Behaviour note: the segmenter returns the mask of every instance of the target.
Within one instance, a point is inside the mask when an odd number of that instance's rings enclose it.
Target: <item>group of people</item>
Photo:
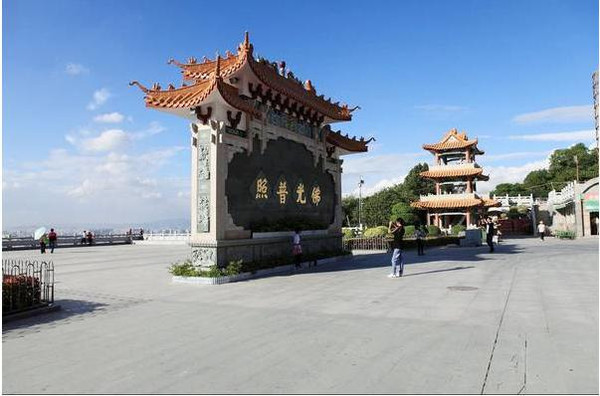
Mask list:
[[[52,227],[49,233],[45,233],[41,236],[39,240],[40,242],[40,248],[41,254],[46,254],[46,250],[47,246],[50,250],[50,253],[53,253],[56,246],[57,238],[57,234],[54,230]]]
[[[85,231],[85,230],[82,232],[81,245],[83,245],[87,243],[87,245],[92,245],[94,237],[93,233],[90,231]]]

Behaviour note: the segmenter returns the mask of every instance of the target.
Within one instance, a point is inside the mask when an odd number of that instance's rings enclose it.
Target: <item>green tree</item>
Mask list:
[[[391,209],[391,213],[390,220],[394,220],[400,217],[405,221],[407,225],[413,225],[420,222],[420,218],[417,210],[411,207],[409,203],[402,201],[393,205]]]
[[[435,181],[421,177],[419,173],[430,170],[427,163],[419,163],[412,168],[404,179],[403,186],[406,198],[412,201],[418,200],[420,195],[435,194]]]
[[[401,184],[399,184],[386,188],[370,196],[363,199],[362,212],[363,223],[369,227],[373,227],[388,224],[391,208],[394,204],[403,200],[403,190]]]
[[[358,225],[358,207],[359,201],[357,197],[351,196],[347,196],[342,199],[342,209],[344,218],[343,223],[347,226],[354,226]],[[346,224],[349,220],[350,224]]]
[[[525,178],[523,182],[523,186],[527,189],[527,194],[532,194],[536,197],[547,197],[549,191],[552,190],[552,179],[551,175],[549,171],[545,169],[535,170],[529,173]]]
[[[529,195],[530,193],[528,189],[521,183],[501,183],[496,186],[494,190],[490,192],[490,197],[495,195],[499,196],[506,195],[512,196],[523,195]]]

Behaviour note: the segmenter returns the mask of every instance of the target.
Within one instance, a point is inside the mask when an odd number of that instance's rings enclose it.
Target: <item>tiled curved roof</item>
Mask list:
[[[482,198],[484,206],[487,207],[497,207],[502,206],[501,202],[494,200],[495,199]]]
[[[200,80],[209,79],[215,70],[216,60],[210,60],[206,59],[203,63],[197,63],[193,59],[193,63],[183,64],[173,60],[169,61],[169,63],[173,63],[182,68],[182,73],[185,80]],[[226,77],[240,68],[243,63],[241,57],[237,55],[229,54],[220,60],[221,76]]]
[[[203,101],[216,89],[217,89],[225,101],[233,107],[251,114],[259,118],[261,115],[258,109],[255,108],[251,102],[240,97],[237,88],[224,82],[221,77],[217,78],[214,77],[209,80],[205,80],[198,82],[194,85],[175,89],[164,90],[148,89],[136,82],[130,83],[130,85],[137,84],[146,94],[145,98],[146,106],[154,108],[192,108],[198,105]]]
[[[196,83],[195,85],[169,90],[146,90],[145,102],[148,107],[161,108],[191,108],[199,104],[206,99],[216,86],[216,79],[211,79]]]
[[[419,174],[423,177],[428,178],[445,178],[449,177],[470,176],[482,176],[483,168],[449,168],[447,169],[431,170],[422,172]]]
[[[246,36],[245,40],[238,48],[237,55],[229,54],[221,62],[221,77],[227,77],[239,69],[247,62],[259,80],[268,87],[295,100],[301,104],[310,108],[334,120],[346,121],[351,120],[351,111],[347,105],[340,105],[325,99],[323,95],[318,96],[309,81],[306,86],[300,83],[296,79],[280,75],[276,68],[267,62],[256,61],[253,56],[253,47]],[[185,79],[200,82],[210,78],[214,73],[216,66],[216,60],[206,60],[202,63],[196,63],[194,58],[191,63],[183,64],[170,59],[169,63],[175,64],[181,68]]]
[[[438,143],[430,144],[424,144],[423,147],[425,150],[434,151],[442,151],[465,148],[472,146],[476,146],[479,140],[475,139],[469,140],[465,132],[459,133],[456,128],[454,128],[447,132]],[[483,154],[484,152],[476,148],[479,154]]]
[[[447,199],[443,199],[428,201],[420,201],[412,202],[410,205],[415,208],[422,209],[440,209],[461,208],[474,207],[483,205],[483,201],[481,199],[473,198],[459,198],[459,199],[448,197]]]
[[[354,152],[367,152],[368,150],[367,145],[369,141],[365,141],[364,139],[359,140],[353,139],[344,136],[339,132],[335,132],[331,131],[326,134],[326,141],[331,144],[346,150]]]

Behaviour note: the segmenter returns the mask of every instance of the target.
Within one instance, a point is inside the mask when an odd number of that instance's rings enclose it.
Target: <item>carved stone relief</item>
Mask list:
[[[204,267],[216,264],[216,248],[192,248],[192,255],[191,253],[192,264],[196,266],[204,266]]]
[[[196,232],[210,232],[210,134],[206,133],[204,134],[199,134],[198,140],[197,157],[197,193],[196,197],[197,201],[197,213]]]

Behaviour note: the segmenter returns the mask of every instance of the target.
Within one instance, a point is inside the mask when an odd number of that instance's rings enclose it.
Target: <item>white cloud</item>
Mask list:
[[[344,158],[342,178],[343,195],[354,195],[358,196],[359,191],[358,186],[359,178],[362,176],[365,182],[362,188],[362,195],[367,196],[371,195],[383,189],[402,182],[408,173],[416,164],[430,161],[431,157],[427,152],[421,153],[391,154],[383,154],[377,155],[369,154],[357,155],[350,157]]]
[[[552,151],[546,151],[536,151],[516,152],[501,154],[495,154],[487,155],[483,156],[482,160],[486,162],[501,161],[516,159],[530,158],[534,157],[545,156],[551,155]]]
[[[428,104],[426,105],[418,105],[414,106],[415,109],[420,110],[435,112],[460,112],[468,110],[468,108],[464,106],[450,105]]]
[[[477,191],[483,193],[487,193],[495,188],[498,184],[505,183],[521,183],[530,171],[545,169],[549,168],[549,158],[538,161],[529,162],[519,166],[494,166],[484,167],[484,173],[490,176],[489,182],[481,182],[477,184]]]
[[[96,116],[94,119],[95,122],[104,123],[119,123],[123,121],[125,117],[121,114],[117,112],[113,112],[111,113],[107,113]]]
[[[569,106],[552,108],[534,112],[517,115],[513,118],[513,122],[521,124],[533,123],[552,122],[562,123],[575,122],[593,121],[593,105],[583,105],[581,106]]]
[[[144,130],[132,133],[132,135],[131,135],[133,139],[142,139],[148,137],[153,136],[162,132],[166,130],[166,128],[164,127],[159,123],[155,121],[152,121],[149,126],[149,127]]]
[[[537,141],[589,141],[595,139],[595,130],[579,130],[581,131],[561,132],[553,133],[531,134],[513,135],[509,136],[509,139],[514,140]]]
[[[117,150],[123,148],[131,140],[127,133],[119,129],[111,129],[103,132],[97,137],[86,139],[81,142],[81,146],[83,150],[96,152]]]
[[[65,68],[65,72],[70,75],[74,75],[87,74],[89,73],[89,69],[84,66],[80,64],[72,63],[68,63]]]
[[[101,88],[101,89],[95,91],[93,94],[92,102],[91,102],[87,105],[87,109],[91,110],[95,110],[103,104],[112,96],[109,90],[105,88]]]
[[[27,163],[19,163],[3,170],[3,209],[5,225],[11,227],[28,224],[56,224],[67,221],[85,222],[139,222],[170,218],[189,217],[189,194],[178,197],[177,192],[189,191],[190,176],[188,171],[183,174],[166,176],[163,171],[184,148],[178,147],[164,147],[134,155],[112,152],[83,151],[72,153],[65,149],[52,150],[45,159]],[[52,211],[47,210],[48,202],[52,202]]]

